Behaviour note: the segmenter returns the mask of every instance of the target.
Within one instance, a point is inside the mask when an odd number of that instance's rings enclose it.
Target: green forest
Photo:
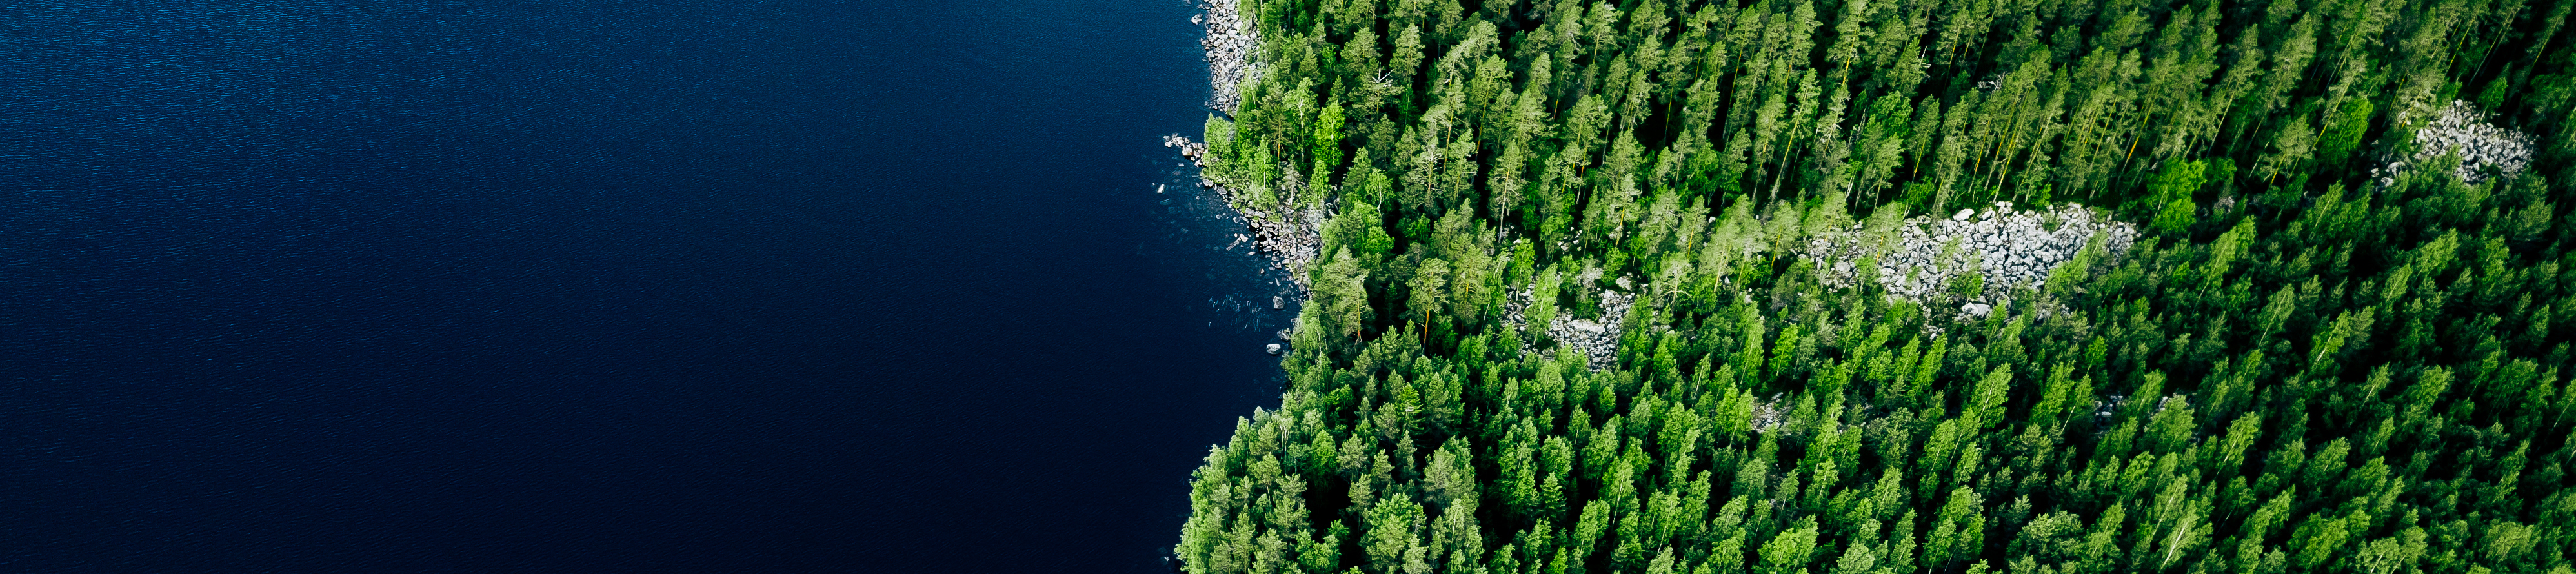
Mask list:
[[[1238,107],[1206,122],[1205,176],[1268,212],[1326,211],[1288,356],[1279,408],[1253,412],[1192,476],[1191,511],[1174,552],[1189,573],[1406,574],[2576,572],[2576,489],[2568,489],[2576,373],[2576,186],[2576,0],[1232,0],[1260,37]],[[1930,291],[1895,294],[1877,274],[1910,229],[2004,212],[2001,201],[2028,213],[2090,213],[2135,226],[2132,241],[2099,234],[2038,281],[1990,283],[1971,268]],[[1604,326],[1616,350],[1592,357],[1549,326],[1580,319]],[[2524,138],[2525,146],[2456,145],[2462,119]],[[1858,245],[1816,257],[1819,240]]]

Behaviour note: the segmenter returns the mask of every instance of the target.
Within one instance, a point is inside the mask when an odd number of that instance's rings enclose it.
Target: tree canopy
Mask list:
[[[2576,228],[2576,40],[2566,30],[2576,0],[1238,0],[1259,31],[1258,73],[1230,116],[1209,119],[1207,176],[1259,200],[1330,208],[1291,354],[1280,407],[1247,417],[1196,473],[1177,555],[1191,573],[1565,574],[2090,572],[2576,572],[2576,490],[2566,489],[2576,417]],[[1987,286],[1971,273],[1950,290],[1900,298],[1874,280],[1835,280],[1838,265],[1873,270],[1872,254],[1810,256],[1809,243],[1837,232],[1889,236],[1909,218],[1996,203],[2082,205],[2139,225],[2147,235],[2123,250],[2099,241],[2040,284]],[[2498,125],[2536,135],[2528,168],[2470,182],[2452,170],[2474,149],[2395,169],[2425,148],[2413,135],[2456,100],[2471,101]],[[1550,327],[1591,320],[1617,341],[1608,358],[1588,357]],[[1961,313],[1961,304],[1991,289],[2004,294],[1987,313]]]

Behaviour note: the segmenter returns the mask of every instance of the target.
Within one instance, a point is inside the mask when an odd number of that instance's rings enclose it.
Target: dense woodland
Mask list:
[[[1192,573],[1561,574],[2059,572],[2576,572],[2576,490],[2567,489],[2576,407],[2569,341],[2576,338],[2576,117],[2576,0],[1239,0],[1261,34],[1260,73],[1233,114],[1208,121],[1209,176],[1256,202],[1329,208],[1278,410],[1255,412],[1197,473],[1177,555]],[[1983,317],[1959,313],[1959,302],[1987,288],[1974,275],[1923,301],[1892,297],[1870,280],[1831,288],[1797,245],[1855,223],[1871,232],[1996,201],[2093,206],[2147,230],[2132,248],[2093,248]],[[2538,143],[2530,169],[2469,184],[2439,164],[2374,175],[2389,159],[2415,154],[2414,131],[2454,100],[2468,100]],[[1553,317],[1602,317],[1601,292],[1634,294],[1612,365],[1592,365],[1541,329]]]

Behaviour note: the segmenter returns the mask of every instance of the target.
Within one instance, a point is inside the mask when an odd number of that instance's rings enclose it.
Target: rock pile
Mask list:
[[[2465,182],[2475,184],[2490,176],[2509,177],[2526,169],[2531,161],[2533,138],[2529,135],[2495,126],[2484,121],[2484,115],[2471,102],[2455,101],[2431,122],[2416,132],[2415,136],[2420,148],[2413,157],[2398,159],[2372,172],[2382,185],[2393,185],[2396,176],[2411,164],[2421,164],[2455,152],[2461,160],[2453,173]]]
[[[1193,22],[1205,26],[1206,34],[1201,43],[1209,63],[1211,83],[1214,93],[1209,105],[1213,109],[1229,113],[1235,110],[1240,100],[1236,87],[1257,77],[1259,72],[1252,59],[1260,40],[1251,22],[1240,17],[1233,0],[1212,0],[1199,6],[1207,13],[1203,16],[1193,16]]]
[[[2096,234],[2105,234],[2110,254],[2124,251],[2138,236],[2134,225],[2097,217],[2081,206],[2063,205],[2044,211],[2015,211],[2010,202],[1998,202],[1989,211],[1963,210],[1948,218],[1918,217],[1903,221],[1886,253],[1877,254],[1876,278],[1891,294],[1918,302],[1932,301],[1957,277],[1972,268],[1985,279],[1985,291],[1962,306],[1961,313],[1982,317],[2013,288],[2040,282],[2059,264],[2073,259]],[[1853,266],[1872,251],[1873,240],[1888,239],[1867,237],[1861,225],[1812,240],[1805,256],[1831,264],[1822,275],[1828,285],[1848,286],[1859,274]]]
[[[1615,360],[1621,326],[1634,301],[1634,296],[1622,292],[1605,290],[1598,294],[1601,305],[1601,315],[1599,321],[1572,318],[1560,315],[1548,329],[1548,334],[1562,345],[1569,347],[1586,356],[1589,367],[1596,370],[1611,367]]]
[[[1634,302],[1634,296],[1620,291],[1605,290],[1596,294],[1601,304],[1602,313],[1599,320],[1576,319],[1560,313],[1546,331],[1560,345],[1570,348],[1585,356],[1589,367],[1596,370],[1610,367],[1615,360],[1620,327]],[[1527,312],[1535,295],[1532,289],[1524,288],[1512,294],[1505,307],[1504,322],[1515,333],[1528,325]]]
[[[1195,166],[1205,168],[1207,159],[1208,149],[1206,144],[1193,141],[1184,136],[1177,134],[1168,134],[1162,137],[1164,145],[1169,148],[1178,148],[1184,157],[1192,160]]]

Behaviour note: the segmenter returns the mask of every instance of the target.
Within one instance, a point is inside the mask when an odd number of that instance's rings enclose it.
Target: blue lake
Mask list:
[[[0,572],[794,572],[1158,572],[1186,511],[1186,475],[1242,414],[1276,399],[1276,363],[1258,350],[1290,317],[1266,309],[1278,281],[1240,248],[1160,134],[1197,132],[1208,92],[1189,5],[1180,2],[598,1],[36,2],[0,5]]]

